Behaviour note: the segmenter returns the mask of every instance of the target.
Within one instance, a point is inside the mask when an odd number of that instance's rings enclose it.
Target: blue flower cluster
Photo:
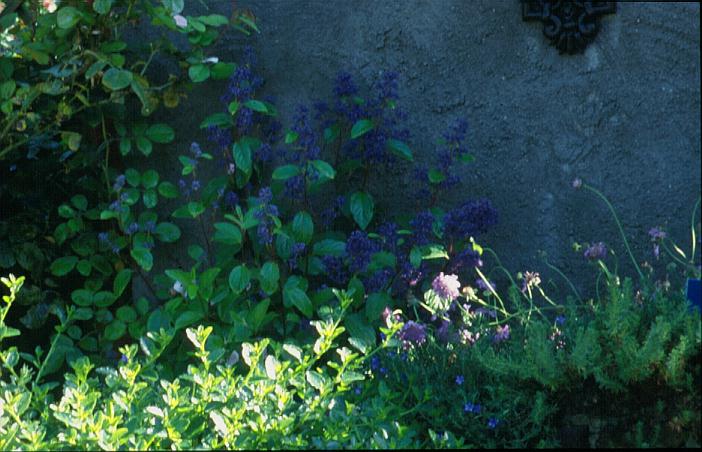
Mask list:
[[[470,201],[465,203],[459,207],[448,212],[444,219],[444,234],[451,240],[461,240],[476,236],[479,234],[487,232],[489,228],[497,223],[497,212],[488,199],[480,199],[476,201]]]
[[[270,187],[264,187],[259,190],[258,197],[259,206],[255,214],[256,219],[259,220],[257,231],[258,239],[265,245],[271,245],[273,241],[272,227],[274,225],[271,217],[277,217],[279,213],[277,206],[272,203],[273,195]]]

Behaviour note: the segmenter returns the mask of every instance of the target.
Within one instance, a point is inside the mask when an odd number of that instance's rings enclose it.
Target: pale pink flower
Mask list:
[[[188,23],[187,19],[183,16],[179,14],[178,15],[174,15],[173,18],[176,24],[179,28],[183,28],[187,27]]]

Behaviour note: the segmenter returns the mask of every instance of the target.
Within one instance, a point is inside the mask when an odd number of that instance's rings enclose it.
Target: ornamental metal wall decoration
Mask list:
[[[523,21],[541,21],[543,25],[543,33],[561,53],[575,54],[583,52],[587,45],[593,41],[600,27],[599,20],[600,15],[615,13],[616,9],[616,1],[577,1],[555,0],[521,0]]]

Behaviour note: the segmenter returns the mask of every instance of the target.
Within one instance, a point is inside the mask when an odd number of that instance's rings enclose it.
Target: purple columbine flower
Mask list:
[[[503,326],[499,326],[497,327],[497,331],[493,338],[493,343],[498,343],[509,339],[510,337],[510,329],[509,325],[505,325]]]
[[[434,291],[440,298],[452,301],[456,299],[460,294],[460,288],[461,286],[457,275],[446,275],[442,272],[432,281],[432,288]]]
[[[607,248],[603,242],[599,242],[594,244],[593,244],[586,249],[583,256],[589,260],[600,260],[605,258],[607,254]]]
[[[648,233],[652,240],[661,240],[667,237],[667,232],[663,231],[661,227],[654,227],[650,229]]]

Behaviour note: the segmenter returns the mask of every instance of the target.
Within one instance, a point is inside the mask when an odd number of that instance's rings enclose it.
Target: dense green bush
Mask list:
[[[384,72],[365,90],[346,71],[338,74],[330,100],[298,107],[288,128],[280,122],[273,100],[262,97],[253,52],[244,48],[239,64],[221,62],[207,52],[224,26],[257,31],[249,14],[183,16],[184,1],[110,0],[52,2],[3,2],[0,107],[3,111],[0,198],[8,213],[0,222],[0,267],[28,276],[2,280],[9,289],[0,316],[0,447],[13,449],[318,448],[528,447],[541,446],[673,446],[699,444],[700,317],[689,313],[676,275],[698,276],[695,207],[693,214],[691,253],[686,254],[657,227],[650,231],[656,260],[663,249],[677,264],[662,283],[652,266],[639,265],[621,233],[638,278],[618,277],[615,258],[603,242],[583,246],[597,273],[596,296],[570,298],[556,301],[545,291],[538,272],[528,271],[513,277],[489,248],[476,241],[497,222],[497,212],[488,200],[466,200],[459,206],[443,206],[442,194],[460,183],[461,166],[474,160],[466,146],[467,121],[458,119],[437,141],[436,162],[415,163],[400,101],[398,73]],[[147,120],[159,104],[175,109],[191,83],[227,78],[219,108],[201,122],[210,141],[190,144],[183,153],[170,125]],[[377,183],[394,169],[414,175],[416,210],[393,218],[384,215]],[[177,150],[181,179],[169,181],[145,159],[162,145]],[[161,38],[146,48],[121,36],[144,18]],[[161,79],[148,69],[155,58],[172,58],[181,73]],[[183,243],[181,227],[202,232],[197,242]],[[148,291],[135,298],[130,282],[141,278]],[[51,188],[34,199],[27,196],[32,184]],[[578,180],[573,186],[592,191],[614,210],[602,193]],[[46,331],[51,325],[54,334],[28,341],[30,331]],[[188,254],[166,256],[173,242]],[[175,34],[185,35],[177,47],[167,39]],[[37,221],[36,210],[51,212]],[[139,159],[121,160],[140,151]],[[23,323],[24,333],[10,326]]]

